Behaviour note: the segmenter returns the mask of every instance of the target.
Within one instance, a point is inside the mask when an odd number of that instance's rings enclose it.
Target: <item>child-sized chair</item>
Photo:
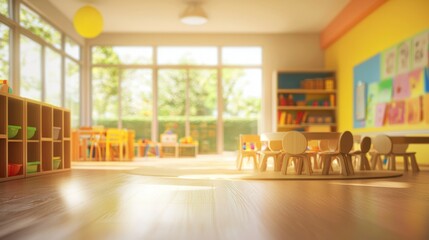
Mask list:
[[[354,173],[353,167],[349,153],[353,146],[354,141],[352,133],[349,131],[344,131],[340,136],[338,143],[338,150],[333,152],[323,152],[319,153],[323,168],[321,173],[324,175],[328,175],[331,167],[331,163],[333,159],[338,159],[341,169],[341,174],[346,175],[353,175]]]
[[[241,170],[242,166],[243,160],[246,156],[248,159],[252,158],[254,163],[254,169],[256,172],[259,168],[258,167],[258,150],[261,149],[261,145],[260,136],[258,135],[249,135],[242,134],[239,138],[239,148],[238,152],[236,165],[238,170]]]
[[[261,157],[259,168],[260,171],[265,171],[267,167],[267,162],[269,158],[272,158],[274,162],[274,171],[280,171],[281,166],[281,162],[283,154],[283,146],[282,146],[284,135],[287,133],[283,132],[275,132],[271,133],[267,133],[261,134],[260,141],[266,143],[266,149],[262,149],[259,151],[260,159]]]
[[[290,131],[285,134],[283,141],[283,154],[282,173],[286,175],[287,173],[287,169],[289,164],[289,160],[293,158],[296,159],[295,163],[295,170],[299,175],[302,174],[303,167],[306,166],[306,171],[308,175],[312,174],[311,164],[310,160],[305,152],[307,148],[307,138],[300,132],[294,131]]]
[[[367,136],[363,137],[360,143],[360,150],[353,151],[349,153],[352,158],[355,157],[354,165],[356,170],[371,170],[369,162],[367,156],[366,156],[369,151],[371,147],[371,138]]]
[[[127,142],[128,142],[127,130],[121,129],[109,128],[106,133],[106,160],[113,160],[114,156],[113,152],[117,152],[118,157],[121,162],[127,154],[128,150],[128,146]]]

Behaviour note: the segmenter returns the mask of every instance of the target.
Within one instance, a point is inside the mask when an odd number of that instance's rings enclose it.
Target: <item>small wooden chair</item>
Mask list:
[[[354,165],[355,169],[362,170],[371,170],[369,162],[367,157],[367,153],[368,153],[371,147],[371,138],[366,136],[367,137],[362,138],[361,142],[360,143],[360,150],[353,151],[349,153],[350,157],[355,157],[355,159],[354,163],[356,162]],[[359,164],[357,164],[357,159],[358,161],[359,159]]]
[[[241,134],[239,137],[239,147],[236,164],[238,170],[241,170],[243,161],[243,159],[247,157],[248,159],[252,158],[254,162],[254,170],[258,171],[258,152],[261,148],[261,144],[260,137],[259,135],[251,135]],[[254,148],[255,149],[247,149],[247,146],[253,144]]]
[[[294,131],[290,131],[285,134],[283,140],[283,154],[282,173],[286,175],[287,173],[287,169],[289,165],[289,160],[293,158],[296,159],[295,169],[297,174],[301,175],[305,164],[307,174],[310,175],[312,174],[311,164],[310,160],[305,152],[307,148],[307,140],[305,136],[300,132]]]
[[[354,175],[353,167],[349,153],[353,146],[353,134],[349,131],[344,131],[340,136],[338,143],[338,151],[332,152],[322,152],[319,154],[322,162],[323,167],[322,172],[323,175],[328,175],[331,165],[332,159],[338,159],[341,168],[340,172],[344,175]]]
[[[127,131],[122,129],[108,128],[106,134],[106,160],[113,160],[114,156],[114,150],[112,149],[117,149],[118,157],[118,158],[121,162],[127,154],[127,142],[128,138],[127,135]]]
[[[272,158],[274,162],[274,171],[280,171],[281,161],[280,163],[283,153],[283,148],[282,143],[284,136],[287,133],[283,132],[276,132],[272,133],[267,133],[261,134],[260,140],[267,143],[267,149],[261,149],[261,151],[259,151],[259,155],[261,160],[260,162],[259,169],[261,171],[265,171],[267,167],[267,162],[269,158]]]
[[[104,127],[100,126],[93,126],[92,129],[92,133],[89,140],[90,144],[90,148],[89,159],[92,160],[93,155],[96,155],[95,156],[95,160],[101,160],[103,159],[102,148],[104,148],[105,142],[105,131]],[[95,154],[94,154],[94,150],[95,150]]]
[[[391,138],[386,135],[377,135],[374,140],[374,147],[376,151],[372,158],[372,164],[370,168],[375,169],[377,165],[382,167],[382,161],[381,156],[385,156],[388,162],[388,170],[396,170],[396,157],[398,156],[403,157],[404,161],[404,171],[408,171],[408,159],[410,159],[411,165],[413,172],[418,172],[419,170],[415,155],[415,152],[406,152],[407,147],[408,149],[408,144],[393,144]]]

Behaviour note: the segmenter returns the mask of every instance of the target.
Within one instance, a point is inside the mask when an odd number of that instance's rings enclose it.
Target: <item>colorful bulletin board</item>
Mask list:
[[[354,67],[354,128],[375,127],[380,127],[388,125],[409,124],[416,124],[422,122],[425,118],[429,124],[429,119],[426,118],[429,114],[429,30],[414,36],[376,55]]]

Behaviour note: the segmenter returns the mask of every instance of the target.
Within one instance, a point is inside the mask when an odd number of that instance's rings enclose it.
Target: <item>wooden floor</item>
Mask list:
[[[423,171],[417,174],[408,173],[401,177],[387,179],[365,180],[282,181],[204,180],[151,177],[130,174],[125,170],[95,170],[73,169],[72,171],[20,180],[0,183],[0,238],[5,239],[201,239],[396,239],[429,239],[429,171]]]

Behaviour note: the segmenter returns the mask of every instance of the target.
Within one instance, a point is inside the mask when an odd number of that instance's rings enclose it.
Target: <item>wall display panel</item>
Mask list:
[[[354,128],[375,127],[381,127],[389,125],[414,124],[422,123],[429,114],[424,113],[429,110],[424,104],[429,91],[429,57],[429,31],[425,31],[401,42],[394,46],[387,49],[354,67]],[[362,86],[367,86],[363,91]]]

